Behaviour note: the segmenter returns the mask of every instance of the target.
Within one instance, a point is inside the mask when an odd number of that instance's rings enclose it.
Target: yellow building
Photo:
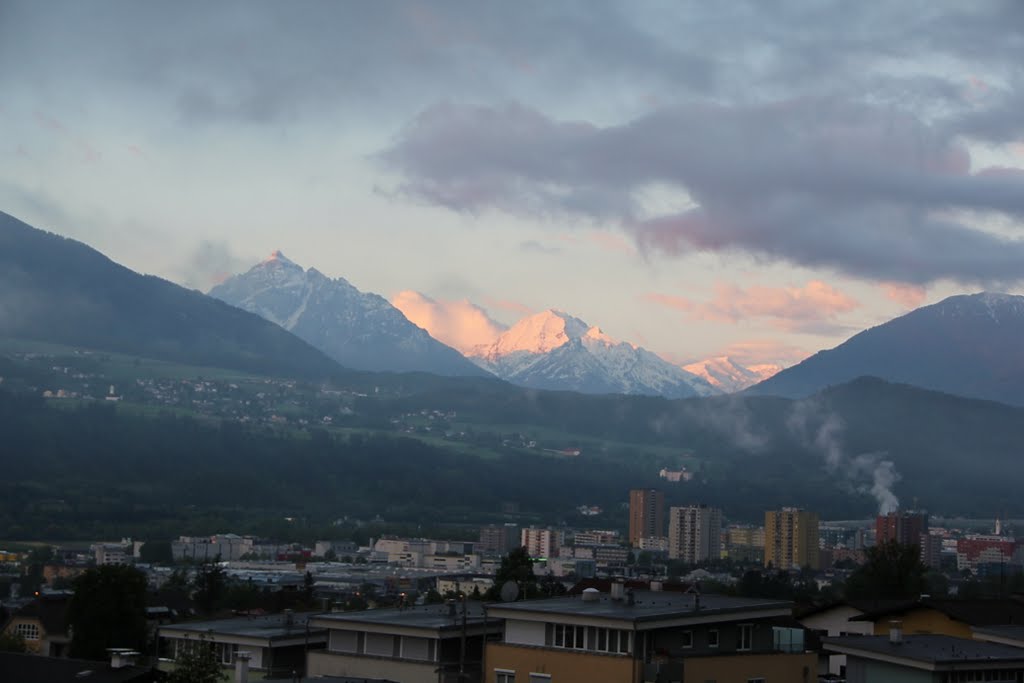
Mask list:
[[[603,594],[590,587],[581,596],[487,605],[488,619],[502,620],[502,642],[487,642],[482,679],[487,683],[641,683],[647,681],[715,681],[719,683],[745,683],[756,680],[802,683],[813,681],[817,655],[804,651],[803,629],[775,626],[773,620],[791,615],[791,603],[781,601],[649,591],[630,593],[615,585],[611,594]]]
[[[796,508],[787,507],[777,511],[766,511],[765,516],[765,537],[764,564],[779,569],[786,569],[808,567],[815,569],[820,569],[819,530],[818,514]]]
[[[1024,625],[1024,603],[1011,599],[980,599],[958,600],[925,598],[917,601],[910,601],[883,609],[872,610],[852,620],[869,623],[875,636],[889,634],[893,621],[901,622],[902,633],[909,635],[922,634],[937,634],[968,639],[972,638],[974,631],[972,627],[987,627],[1001,625]]]

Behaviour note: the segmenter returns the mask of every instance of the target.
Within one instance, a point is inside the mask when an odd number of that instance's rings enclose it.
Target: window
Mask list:
[[[762,677],[757,677],[755,678],[751,678],[747,680],[747,683],[766,683],[766,679]]]
[[[495,683],[515,683],[515,670],[499,669],[495,669]]]
[[[739,640],[737,649],[741,651],[747,651],[752,649],[752,640],[753,624],[739,624]]]
[[[708,648],[717,648],[719,645],[719,633],[718,629],[708,630]]]
[[[238,649],[238,644],[217,643],[215,646],[215,650],[220,664],[229,665],[233,664],[235,655]]]
[[[28,623],[20,623],[15,626],[14,632],[16,636],[20,636],[25,640],[30,640],[32,641],[39,640],[40,634],[39,628],[36,624]]]
[[[689,630],[682,632],[682,648],[693,648],[693,632]]]
[[[531,672],[529,675],[529,683],[551,683],[551,675],[547,674],[539,673],[535,673]]]

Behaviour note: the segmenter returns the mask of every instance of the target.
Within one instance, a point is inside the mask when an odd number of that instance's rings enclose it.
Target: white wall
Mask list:
[[[533,622],[508,619],[505,623],[505,642],[511,644],[534,645],[544,646],[545,642],[545,624],[541,622]]]

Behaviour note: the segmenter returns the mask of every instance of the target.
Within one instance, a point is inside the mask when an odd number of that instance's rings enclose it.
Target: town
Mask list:
[[[20,657],[24,681],[53,680],[107,636],[87,629],[117,633],[126,641],[108,649],[109,664],[89,664],[99,680],[145,681],[194,670],[200,652],[210,652],[212,680],[295,680],[456,681],[581,680],[626,681],[797,681],[890,680],[884,676],[926,669],[949,680],[1019,681],[1024,671],[1024,547],[1002,519],[955,526],[916,510],[891,511],[867,522],[820,520],[816,512],[795,508],[765,511],[764,525],[728,524],[722,510],[700,504],[668,507],[659,488],[628,491],[628,529],[594,529],[487,524],[478,528],[473,541],[382,536],[362,545],[350,539],[323,540],[309,546],[228,533],[163,541],[126,539],[88,544],[34,543],[2,551],[0,662]],[[109,613],[95,607],[95,599],[118,607]]]

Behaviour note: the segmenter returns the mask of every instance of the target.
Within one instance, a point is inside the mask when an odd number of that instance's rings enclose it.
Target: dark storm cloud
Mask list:
[[[635,80],[640,74],[683,91],[708,91],[714,84],[714,65],[693,45],[659,42],[629,19],[629,5],[591,0],[513,3],[483,2],[278,2],[267,0],[208,2],[143,3],[125,0],[40,3],[16,0],[5,4],[0,27],[0,62],[20,65],[19,78],[29,77],[42,89],[70,78],[94,84],[106,94],[123,87],[133,96],[169,101],[185,124],[227,120],[259,124],[287,121],[316,110],[350,111],[434,99],[440,95],[474,93],[486,97],[518,90],[561,92],[584,89],[589,83]]]
[[[402,173],[404,193],[459,210],[477,211],[492,208],[528,215],[580,215],[597,220],[620,222],[644,247],[665,252],[736,250],[808,266],[825,266],[866,278],[922,283],[944,278],[968,282],[1016,281],[1024,277],[1024,241],[991,233],[954,218],[954,210],[1001,213],[1017,220],[1024,216],[1024,179],[1010,174],[971,174],[968,150],[956,137],[904,111],[835,99],[800,99],[760,105],[693,105],[662,111],[621,126],[600,127],[584,123],[555,121],[519,104],[496,107],[438,105],[416,118],[381,159]],[[666,215],[646,216],[636,196],[648,183],[667,183],[687,192],[697,206]]]

